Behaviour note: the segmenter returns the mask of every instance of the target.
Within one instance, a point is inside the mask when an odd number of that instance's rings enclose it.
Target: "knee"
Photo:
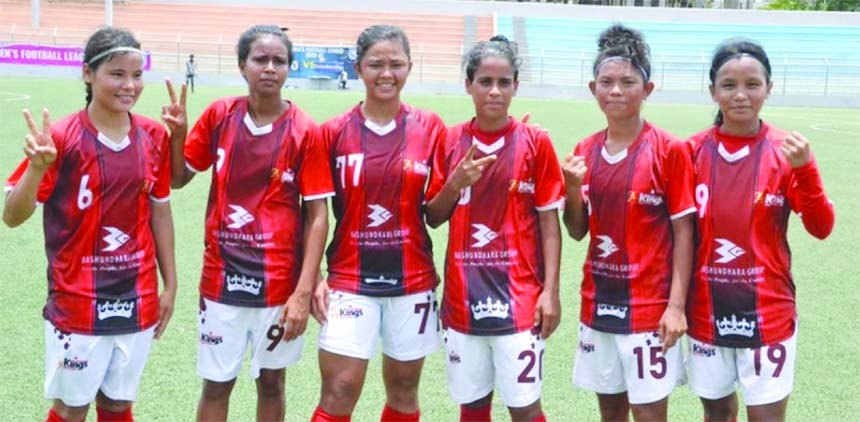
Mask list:
[[[202,395],[204,400],[211,401],[225,400],[229,399],[235,380],[224,382],[218,382],[207,380],[203,380],[203,388]]]
[[[736,397],[732,395],[721,399],[713,400],[702,400],[704,411],[705,420],[714,422],[725,421],[730,421],[736,419],[738,408]]]
[[[324,380],[322,385],[321,404],[324,409],[338,412],[335,414],[347,413],[351,413],[352,408],[357,401],[361,391],[362,387],[360,382],[350,377],[340,376],[335,376]]]
[[[264,397],[284,397],[285,393],[284,386],[284,370],[262,370],[260,376],[257,380],[258,390],[258,395]]]
[[[54,412],[65,420],[70,421],[85,421],[89,409],[89,405],[79,406],[69,406],[57,398],[53,404],[52,408]]]
[[[114,413],[120,413],[125,411],[132,405],[132,401],[116,400],[112,399],[103,394],[100,390],[97,395],[96,400],[97,407],[108,411]]]

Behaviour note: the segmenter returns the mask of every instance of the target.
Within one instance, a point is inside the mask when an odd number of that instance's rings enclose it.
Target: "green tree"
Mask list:
[[[825,11],[851,11],[855,12],[860,11],[860,0],[774,0],[763,7],[763,9],[772,10],[802,10]]]

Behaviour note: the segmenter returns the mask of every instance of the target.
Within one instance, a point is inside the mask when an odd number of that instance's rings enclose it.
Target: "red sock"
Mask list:
[[[133,422],[134,419],[132,411],[132,407],[130,406],[123,411],[117,412],[112,412],[105,409],[97,406],[97,422]]]
[[[710,418],[708,416],[704,416],[704,422],[710,422]],[[730,422],[737,422],[737,418],[733,418]]]
[[[530,422],[547,422],[547,420],[544,413],[542,411],[538,416],[531,420],[533,421]]]
[[[420,409],[415,412],[410,414],[402,413],[392,408],[387,404],[386,404],[381,415],[380,420],[382,422],[418,422],[420,418]]]
[[[46,422],[67,422],[67,420],[63,418],[52,408],[51,408],[45,421]]]
[[[319,406],[317,406],[311,418],[311,422],[351,422],[351,415],[338,416],[332,415],[326,412]]]
[[[486,406],[482,407],[470,407],[463,405],[460,406],[460,422],[491,422],[491,405],[487,404]]]

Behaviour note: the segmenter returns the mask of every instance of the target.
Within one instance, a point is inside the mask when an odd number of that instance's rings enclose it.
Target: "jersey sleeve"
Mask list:
[[[833,205],[826,195],[817,165],[813,159],[808,164],[792,170],[787,196],[792,209],[799,214],[806,230],[816,238],[823,239],[831,234],[835,221],[835,214]]]
[[[453,145],[455,139],[457,139],[457,127],[443,130],[444,138],[437,141],[432,155],[432,167],[429,185],[425,197],[428,202],[440,193],[449,175],[448,162],[448,156],[451,149],[449,145]]]
[[[299,189],[303,198],[307,201],[326,198],[334,195],[334,189],[329,161],[329,155],[321,134],[321,130],[315,123],[308,121],[302,122],[308,126],[304,132],[304,136],[301,141],[302,159],[298,172]]]
[[[171,190],[170,136],[163,128],[159,127],[157,131],[153,134],[156,147],[156,154],[157,166],[155,170],[155,175],[156,179],[153,187],[150,193],[150,198],[156,202],[168,202]]]
[[[186,138],[186,142],[184,148],[184,153],[186,161],[186,166],[193,172],[198,173],[207,170],[213,163],[216,158],[215,154],[216,148],[213,147],[212,142],[213,136],[212,132],[224,114],[219,108],[220,102],[216,102],[209,106],[201,115]]]
[[[535,129],[536,133],[537,147],[534,170],[535,188],[535,202],[537,211],[545,211],[562,208],[565,200],[565,184],[561,168],[551,140],[547,132],[543,130]]]
[[[668,149],[664,165],[663,183],[666,188],[667,203],[671,219],[676,219],[695,212],[694,189],[694,169],[688,143],[672,138],[667,143]]]

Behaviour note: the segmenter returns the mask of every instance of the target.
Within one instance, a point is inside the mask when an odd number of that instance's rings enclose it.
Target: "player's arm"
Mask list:
[[[821,239],[827,238],[832,231],[835,221],[835,213],[831,201],[827,198],[817,166],[813,160],[808,140],[801,134],[795,131],[788,134],[781,144],[781,150],[792,167],[792,181],[790,189],[794,191],[790,197],[795,203],[791,205],[799,213],[805,229],[816,238]]]
[[[544,269],[544,277],[543,290],[539,297],[535,313],[535,325],[541,327],[541,338],[548,339],[558,326],[561,318],[561,311],[559,291],[559,282],[561,247],[561,234],[557,209],[553,208],[538,213]]]
[[[485,168],[497,159],[495,154],[476,159],[474,157],[478,145],[473,143],[464,157],[447,179],[439,192],[426,204],[426,223],[435,229],[450,218],[453,213],[456,204],[459,200],[461,191],[471,186],[480,179]]]
[[[692,270],[693,254],[693,237],[695,212],[675,218],[671,221],[673,236],[672,265],[672,278],[668,305],[661,318],[659,325],[658,334],[663,342],[662,350],[664,354],[675,345],[678,339],[686,333],[687,329],[686,312],[685,308]]]
[[[160,202],[152,200],[150,204],[152,213],[150,223],[156,249],[156,257],[163,284],[163,288],[159,298],[159,321],[155,333],[155,338],[159,339],[164,332],[172,316],[178,286],[176,269],[175,252],[174,227],[170,205],[168,201]]]
[[[586,206],[581,192],[582,186],[587,168],[583,157],[571,153],[566,156],[562,166],[562,171],[564,176],[566,193],[565,202],[565,206],[563,214],[563,221],[569,236],[578,241],[582,239],[588,231],[588,218]]]
[[[28,159],[27,167],[11,191],[7,193],[3,214],[3,222],[10,227],[15,227],[21,224],[29,218],[35,210],[39,186],[44,176],[57,159],[57,150],[51,137],[49,113],[47,109],[43,109],[43,126],[41,132],[37,127],[29,111],[25,109],[23,114],[30,133],[25,138],[24,151]]]
[[[326,198],[320,198],[306,202],[307,213],[305,225],[306,231],[304,238],[304,253],[299,280],[296,288],[288,300],[280,321],[285,329],[284,339],[290,341],[302,334],[306,329],[312,294],[317,283],[317,278],[328,231],[328,212]]]
[[[185,141],[187,136],[188,129],[186,109],[187,90],[187,86],[184,82],[181,87],[181,93],[178,101],[170,79],[165,80],[170,102],[170,104],[162,107],[162,120],[168,128],[170,132],[171,164],[171,186],[177,189],[182,187],[188,183],[193,177],[195,173],[187,168],[184,152]]]

